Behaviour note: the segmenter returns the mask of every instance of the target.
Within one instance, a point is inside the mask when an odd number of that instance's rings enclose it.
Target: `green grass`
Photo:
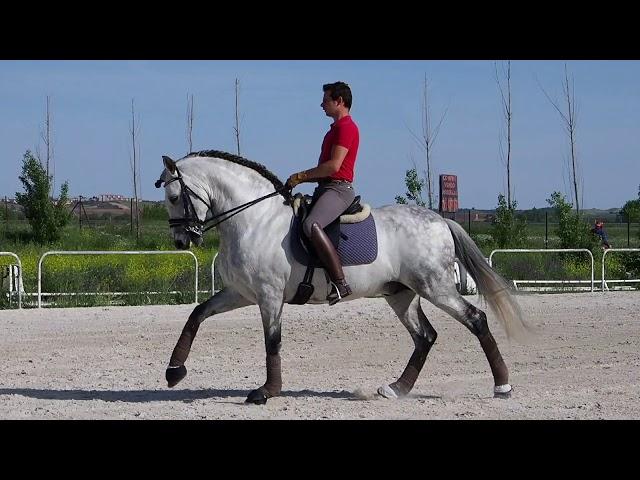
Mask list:
[[[609,242],[613,248],[636,248],[640,248],[640,223],[631,223],[629,231],[629,247],[627,240],[627,224],[622,224],[610,223],[605,225],[605,230],[608,234]],[[486,222],[471,222],[471,233],[474,238],[479,235],[480,239],[479,245],[487,257],[493,249],[497,248],[489,239],[491,231],[491,224]],[[545,248],[545,223],[527,223],[527,230],[528,248]],[[556,234],[557,224],[548,223],[548,248],[559,248],[560,241]],[[460,224],[469,232],[467,221]]]
[[[42,292],[53,293],[98,292],[105,295],[55,296],[55,306],[81,306],[104,305],[114,303],[130,305],[180,303],[192,303],[194,299],[194,260],[187,255],[71,255],[67,256],[47,256],[43,263]],[[139,240],[131,232],[128,222],[93,222],[80,230],[77,224],[67,226],[58,242],[46,245],[38,245],[31,240],[30,232],[27,222],[13,222],[0,230],[0,250],[16,253],[22,262],[24,288],[27,293],[37,293],[37,271],[39,258],[47,251],[54,250],[70,251],[88,250],[122,251],[127,250],[175,250],[166,220],[148,220],[143,223]],[[216,232],[210,232],[205,235],[205,245],[191,249],[198,259],[199,267],[199,291],[211,289],[211,263],[218,247],[218,241]],[[23,300],[23,306],[36,306],[37,298],[26,296]],[[0,255],[0,267],[15,262],[14,258]],[[0,308],[6,308],[9,302],[3,294],[0,298]],[[106,292],[121,292],[127,295],[113,296]],[[199,300],[207,299],[207,295],[200,293]],[[139,292],[161,292],[158,294],[147,294]]]

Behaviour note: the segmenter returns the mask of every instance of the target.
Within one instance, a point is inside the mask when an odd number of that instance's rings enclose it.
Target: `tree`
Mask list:
[[[578,191],[578,185],[580,182],[579,168],[575,145],[576,139],[576,124],[577,116],[575,96],[575,89],[573,77],[571,77],[571,82],[568,74],[566,62],[565,65],[565,76],[563,86],[563,92],[567,105],[566,113],[561,109],[557,100],[552,100],[545,90],[540,86],[544,94],[562,118],[570,141],[570,155],[569,162],[573,186],[573,190],[572,194],[575,202],[576,212],[579,216],[580,210],[579,206],[580,202],[580,197]]]
[[[432,154],[438,134],[447,113],[447,109],[445,109],[435,129],[432,128],[431,115],[428,92],[428,81],[425,73],[423,93],[422,112],[422,125],[421,136],[416,135],[413,131],[409,130],[414,139],[425,152],[426,170],[426,185],[427,189],[428,205],[430,209],[434,209],[434,202],[432,174]]]
[[[187,98],[188,102],[187,109],[187,132],[188,150],[187,154],[192,153],[192,136],[194,116],[194,103],[193,94],[189,95],[188,93]]]
[[[16,202],[24,208],[25,215],[32,229],[34,240],[41,244],[53,242],[59,239],[63,228],[68,223],[70,215],[67,209],[68,197],[68,181],[62,184],[57,202],[53,201],[49,196],[51,180],[42,164],[28,149],[23,158],[22,174],[19,178],[24,187],[25,193],[16,193]]]
[[[395,197],[396,203],[401,204],[408,204],[409,202],[413,202],[419,206],[425,206],[425,202],[422,198],[422,191],[425,185],[425,181],[419,178],[416,170],[415,168],[407,170],[405,176],[405,183],[407,188],[406,197],[401,195]]]
[[[236,138],[237,146],[237,155],[240,156],[240,135],[239,112],[238,104],[239,94],[239,80],[237,77],[235,80],[235,125],[234,129]]]
[[[631,222],[635,222],[640,221],[640,195],[639,198],[634,200],[630,200],[626,202],[624,206],[622,207],[621,212],[625,220]]]
[[[514,248],[526,246],[526,220],[521,217],[515,217],[517,202],[507,203],[503,194],[498,194],[498,206],[496,209],[496,214],[493,222],[491,235],[499,248]]]
[[[136,239],[139,240],[139,216],[140,218],[139,209],[138,185],[139,183],[139,168],[138,157],[140,156],[139,151],[139,145],[136,140],[136,135],[139,131],[139,127],[136,129],[136,122],[134,110],[134,99],[132,99],[131,106],[132,120],[131,125],[132,145],[133,153],[131,161],[131,165],[133,176],[134,198],[134,214],[136,230]]]
[[[507,150],[505,163],[501,140],[500,144],[500,152],[501,158],[506,165],[507,177],[507,199],[506,204],[509,209],[512,203],[511,196],[511,122],[512,118],[511,99],[511,74],[510,61],[508,61],[506,67],[502,64],[502,71],[506,84],[505,86],[502,85],[498,71],[497,63],[494,63],[495,73],[495,78],[501,95],[502,109],[504,116],[507,130],[506,135]]]
[[[553,192],[550,198],[546,200],[549,205],[554,208],[558,217],[558,227],[557,234],[560,240],[560,248],[586,248],[593,251],[598,248],[598,239],[591,231],[591,227],[584,221],[580,217],[579,212],[572,213],[573,205],[567,202],[564,196],[559,192]]]
[[[46,110],[44,131],[41,132],[41,136],[46,148],[46,176],[51,179],[50,184],[51,190],[49,194],[51,195],[54,188],[54,178],[55,174],[51,173],[50,164],[52,164],[53,154],[53,145],[51,131],[50,96],[46,96]],[[39,146],[36,146],[36,157],[41,164],[43,161],[39,150]],[[54,167],[53,170],[55,172],[55,165],[51,165]]]

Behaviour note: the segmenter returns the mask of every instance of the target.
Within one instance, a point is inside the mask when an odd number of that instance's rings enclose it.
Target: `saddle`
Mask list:
[[[362,265],[372,263],[377,257],[378,248],[375,222],[369,205],[360,203],[360,196],[356,196],[353,202],[339,217],[323,229],[335,248],[343,266]],[[303,281],[300,285],[294,299],[288,303],[302,304],[306,303],[313,292],[312,280],[314,268],[325,268],[318,258],[310,241],[305,234],[302,227],[304,221],[312,207],[312,196],[299,194],[294,195],[292,203],[294,214],[290,236],[293,256],[300,263],[308,267]]]

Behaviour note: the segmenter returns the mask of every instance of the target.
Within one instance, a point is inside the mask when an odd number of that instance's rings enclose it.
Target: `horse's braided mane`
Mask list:
[[[212,157],[219,158],[247,167],[254,170],[271,182],[276,190],[282,189],[284,186],[280,179],[263,165],[249,160],[240,156],[216,150],[206,150],[202,151],[189,153],[186,157]],[[287,198],[283,192],[282,194]]]

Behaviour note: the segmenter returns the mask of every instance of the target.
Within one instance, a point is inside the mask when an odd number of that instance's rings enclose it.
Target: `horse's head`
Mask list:
[[[195,185],[187,185],[175,162],[167,156],[162,156],[165,168],[159,179],[155,184],[156,188],[160,188],[164,182],[165,194],[165,205],[169,214],[169,221],[170,229],[174,239],[175,245],[178,249],[185,250],[189,248],[192,242],[197,246],[202,244],[203,225],[211,205],[202,198],[207,196],[202,192],[198,192]]]

